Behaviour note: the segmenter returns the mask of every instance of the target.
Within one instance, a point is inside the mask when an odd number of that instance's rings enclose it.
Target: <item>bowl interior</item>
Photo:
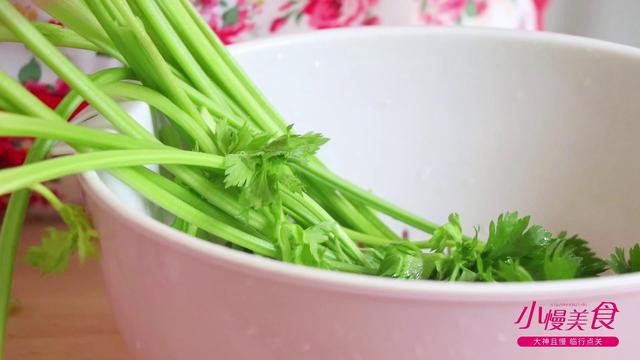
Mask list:
[[[296,131],[318,131],[332,139],[319,154],[338,174],[436,222],[444,222],[449,212],[458,212],[468,230],[479,223],[485,232],[488,222],[504,211],[518,210],[552,231],[580,232],[604,256],[616,246],[628,246],[638,241],[633,225],[640,217],[640,169],[636,140],[640,134],[640,51],[606,43],[563,36],[472,30],[370,29],[364,30],[332,31],[236,46],[232,50],[241,64]],[[129,190],[109,182],[111,189],[143,212],[150,211]]]

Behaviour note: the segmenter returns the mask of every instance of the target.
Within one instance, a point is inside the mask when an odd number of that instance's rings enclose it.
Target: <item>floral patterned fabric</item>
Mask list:
[[[478,26],[533,30],[542,28],[542,16],[548,0],[192,0],[193,4],[212,28],[226,44],[273,36],[339,27],[381,25]],[[28,89],[53,109],[68,91],[68,87],[19,44],[0,44],[0,69],[16,78]],[[15,166],[22,163],[31,141],[27,139],[0,138],[0,168]],[[64,49],[65,53],[84,71],[93,72],[110,64],[110,59],[83,51]],[[41,12],[28,0],[13,0],[19,10],[31,20],[44,20],[63,26]],[[6,197],[0,199],[0,213],[6,202]]]
[[[373,25],[443,25],[484,26],[530,30],[539,29],[546,0],[225,0],[193,0],[194,4],[211,26],[220,36],[225,43],[232,43],[276,34],[293,33],[337,27]]]

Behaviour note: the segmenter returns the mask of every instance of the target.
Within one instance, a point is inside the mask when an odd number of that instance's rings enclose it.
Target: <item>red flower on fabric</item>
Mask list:
[[[381,24],[380,23],[380,18],[377,16],[368,16],[363,23],[363,25],[368,26],[372,26]]]
[[[316,28],[327,28],[334,27],[340,18],[341,17],[343,2],[342,0],[310,0],[304,8],[303,11],[309,18],[310,25]]]
[[[0,137],[0,169],[14,167],[22,164],[26,158],[27,150],[25,146],[25,139],[29,144],[31,141],[27,139],[18,138]]]
[[[309,26],[316,29],[323,29],[341,27],[356,25],[376,25],[381,20],[370,11],[378,4],[378,0],[308,0],[301,4],[297,1],[291,0],[278,7],[278,11],[283,15],[274,19],[271,24],[270,29],[271,34],[281,29],[289,20],[295,19],[296,24],[302,18],[306,19]]]
[[[0,137],[0,169],[14,167],[23,164],[29,148],[34,139],[26,138],[16,138]],[[69,91],[68,85],[61,80],[57,80],[53,85],[39,82],[32,80],[28,80],[23,85],[41,101],[49,107],[54,108],[58,105]],[[0,214],[2,214],[6,208],[10,196],[6,195],[0,197]],[[34,195],[31,199],[31,203],[47,203],[39,196]],[[72,118],[88,105],[84,102],[79,108],[75,110],[71,117]]]
[[[274,19],[270,26],[270,32],[272,33],[276,32],[282,28],[286,23],[288,19],[286,18],[281,17],[279,18]]]
[[[59,79],[53,84],[42,83],[31,80],[26,81],[23,85],[28,90],[49,107],[55,109],[57,106],[63,99],[69,91],[69,87],[65,82]],[[73,113],[70,118],[72,118],[87,106],[87,103],[82,103]]]
[[[534,0],[534,5],[536,8],[536,15],[537,29],[541,31],[544,27],[544,15],[547,5],[548,7],[549,0]]]
[[[368,19],[364,18],[370,8],[377,4],[378,0],[309,0],[302,10],[309,20],[309,24],[312,28],[323,29],[353,25],[360,21],[364,22]]]
[[[27,155],[28,147],[32,141],[31,139],[18,138],[0,137],[0,169],[13,167],[21,165],[24,161]],[[0,196],[0,216],[4,213],[9,199],[9,195]],[[40,201],[32,197],[32,202]]]
[[[252,30],[255,26],[251,19],[251,15],[261,7],[261,3],[248,0],[225,1],[215,0],[191,0],[207,23],[217,34],[223,43],[228,44],[235,42],[240,35],[248,31]]]

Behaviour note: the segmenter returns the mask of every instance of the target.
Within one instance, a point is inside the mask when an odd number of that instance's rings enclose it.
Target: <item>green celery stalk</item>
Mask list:
[[[153,31],[165,46],[170,54],[175,58],[180,67],[193,85],[200,91],[209,98],[215,98],[219,93],[209,78],[192,55],[187,47],[174,30],[156,3],[151,1],[140,1],[138,2],[130,2],[136,4],[141,13],[139,15],[150,24],[148,31]]]
[[[263,121],[267,122],[262,127],[276,128],[283,130],[287,124],[266,98],[253,83],[246,74],[229,53],[224,45],[208,25],[196,11],[188,0],[180,0],[181,7],[188,15],[210,45],[209,51],[213,50],[213,53],[208,53],[213,57],[219,57],[233,75],[238,81],[247,93],[249,98],[252,98],[265,113],[266,116]],[[330,194],[326,196],[334,205],[338,206],[336,209],[341,212],[343,216],[347,216],[352,223],[358,224],[362,227],[369,229],[376,228],[389,236],[398,237],[394,234],[370,212],[363,217],[358,215],[354,212],[349,216],[349,206],[348,201],[341,201],[338,196]],[[179,6],[170,1],[164,1],[171,4],[172,13],[178,10]],[[188,24],[187,18],[182,18],[180,25]],[[192,26],[188,31],[197,31]]]
[[[352,196],[367,205],[405,223],[428,233],[432,233],[440,226],[411,213],[356,186],[345,180],[340,178],[333,174],[330,175],[326,169],[321,168],[317,165],[307,164],[303,166],[296,164],[291,165],[300,172],[313,177],[320,181],[337,189],[348,196]]]
[[[46,37],[53,45],[60,47],[67,47],[92,51],[99,52],[105,52],[93,43],[82,37],[73,31],[54,24],[46,23],[34,23],[34,25],[42,35]],[[20,43],[20,40],[16,37],[7,29],[3,27],[0,27],[0,42],[15,42]]]
[[[343,227],[343,230],[354,240],[363,244],[371,246],[387,246],[395,244],[406,244],[410,242],[406,240],[391,240],[387,238],[368,234],[357,231]]]
[[[123,82],[116,82],[103,85],[102,90],[108,95],[125,99],[141,101],[156,109],[161,112],[194,139],[202,150],[209,153],[217,153],[216,147],[211,138],[203,128],[199,126],[193,121],[188,120],[192,117],[160,93],[154,90],[138,84]]]
[[[103,92],[83,73],[76,67],[54,46],[41,34],[6,0],[0,0],[0,21],[37,56],[41,59],[54,71],[73,88],[119,130],[126,134],[144,138],[154,137],[135,121],[119,106]]]
[[[274,258],[277,254],[271,243],[230,226],[224,222],[212,217],[192,206],[187,204],[179,198],[165,191],[163,191],[152,181],[143,177],[136,176],[132,176],[134,173],[132,169],[121,168],[112,171],[113,175],[120,179],[133,189],[159,206],[194,225],[214,235],[227,240],[261,255]]]
[[[22,41],[37,55],[42,57],[47,64],[62,77],[83,97],[118,129],[126,134],[139,138],[157,141],[154,137],[138,124],[121,108],[82,73],[78,70],[54,47],[40,34],[5,0],[0,0],[0,20]],[[251,226],[263,229],[265,219],[253,210],[247,213],[243,207],[222,188],[213,185],[202,175],[184,167],[174,165],[165,167],[219,208],[236,218],[241,219],[246,215]]]
[[[31,193],[27,188],[11,195],[0,230],[0,358],[2,358],[6,337],[6,325],[8,314],[14,266],[18,244]],[[14,108],[20,108],[19,103],[26,104],[25,110],[34,115],[47,117],[56,114],[20,85],[8,92],[3,90],[3,86],[13,84],[12,79],[0,70],[0,88],[7,101],[15,100],[11,103]],[[43,159],[50,151],[53,141],[46,139],[37,139],[25,159],[25,164],[34,163]]]
[[[12,112],[16,111],[16,108],[9,102],[0,97],[0,109],[1,109],[5,111],[12,111]]]
[[[149,164],[179,164],[224,170],[224,158],[216,155],[182,150],[145,149],[141,150],[106,150],[61,157],[7,169],[0,171],[0,195],[27,188],[35,184],[91,170],[126,167]]]
[[[193,52],[199,64],[213,79],[217,80],[223,89],[230,95],[237,105],[244,110],[252,121],[260,128],[267,132],[272,132],[275,134],[282,134],[282,129],[273,125],[268,119],[267,115],[255,100],[237,80],[233,73],[228,67],[213,50],[206,39],[191,19],[188,13],[174,0],[158,0],[160,7],[170,21],[173,27]],[[137,2],[141,2],[145,0],[134,0]]]
[[[381,236],[385,237],[389,239],[402,240],[402,239],[398,234],[394,232],[380,219],[376,213],[368,207],[364,205],[355,199],[349,199],[347,196],[347,199],[351,200],[350,204],[354,207],[354,209],[366,219],[368,220],[370,224],[377,229],[377,233]],[[374,235],[376,234],[372,231],[368,231]]]
[[[256,229],[249,226],[245,223],[239,221],[206,201],[194,192],[155,172],[143,167],[136,168],[137,176],[143,176],[165,191],[178,198],[211,217],[215,218],[253,235],[260,236],[267,232],[267,229]]]
[[[102,86],[109,83],[121,81],[127,79],[133,79],[133,75],[129,68],[116,67],[112,68],[107,68],[96,72],[88,77],[98,86]],[[56,108],[56,112],[64,119],[69,118],[72,114],[84,100],[81,95],[74,90],[72,88],[67,95],[63,99]]]
[[[198,30],[202,33],[204,38],[209,44],[214,53],[219,57],[233,75],[242,85],[247,93],[258,105],[265,113],[270,120],[270,127],[282,130],[286,128],[287,124],[262,93],[258,89],[229,53],[225,46],[211,28],[202,18],[188,0],[179,0],[181,7],[197,27],[191,28],[192,32]],[[173,6],[178,7],[172,3]]]
[[[62,141],[74,145],[78,145],[85,146],[89,148],[106,149],[131,149],[131,150],[168,148],[158,143],[141,140],[115,133],[112,133],[57,121],[45,120],[36,117],[0,112],[0,136],[15,137],[29,137],[44,138]]]
[[[116,46],[128,50],[122,54],[129,61],[129,65],[133,71],[139,73],[146,85],[158,89],[162,89],[163,93],[194,119],[198,125],[204,128],[203,122],[197,109],[179,85],[179,81],[173,73],[171,68],[164,59],[144,28],[140,20],[136,18],[125,0],[112,0],[104,1],[100,0],[88,3],[89,7],[96,13],[100,14],[99,19],[113,38],[118,40]],[[136,59],[137,64],[131,63],[132,59]],[[106,7],[111,11],[104,11]],[[111,19],[107,13],[111,13]]]
[[[81,0],[35,0],[38,6],[46,12],[52,17],[64,23],[67,28],[71,29],[79,35],[93,43],[102,52],[118,59],[119,55],[113,44],[98,22]]]

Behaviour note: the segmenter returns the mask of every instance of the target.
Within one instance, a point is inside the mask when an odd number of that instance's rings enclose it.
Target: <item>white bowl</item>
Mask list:
[[[485,225],[503,211],[517,210],[553,231],[579,232],[605,257],[616,246],[629,246],[638,241],[635,226],[640,216],[640,169],[637,140],[640,129],[640,50],[598,41],[558,35],[481,30],[405,28],[377,28],[321,32],[232,46],[234,55],[290,123],[300,132],[313,129],[332,138],[320,154],[336,172],[417,213],[441,223],[452,210],[460,213],[465,226]],[[637,339],[640,317],[640,274],[580,280],[513,284],[460,283],[397,280],[331,272],[281,263],[236,251],[184,235],[149,217],[143,199],[107,178],[89,172],[83,179],[88,205],[101,236],[105,278],[122,333],[138,359],[321,359],[536,359],[543,358],[586,359],[633,359],[640,349]],[[573,311],[588,310],[584,330],[544,330],[535,311],[530,327],[522,330],[521,312],[527,321],[534,300],[537,309],[566,311],[567,322]],[[617,347],[521,348],[517,339],[529,336],[591,337],[590,342],[620,340]],[[593,329],[594,309],[604,302],[614,302],[619,310],[610,326]]]

